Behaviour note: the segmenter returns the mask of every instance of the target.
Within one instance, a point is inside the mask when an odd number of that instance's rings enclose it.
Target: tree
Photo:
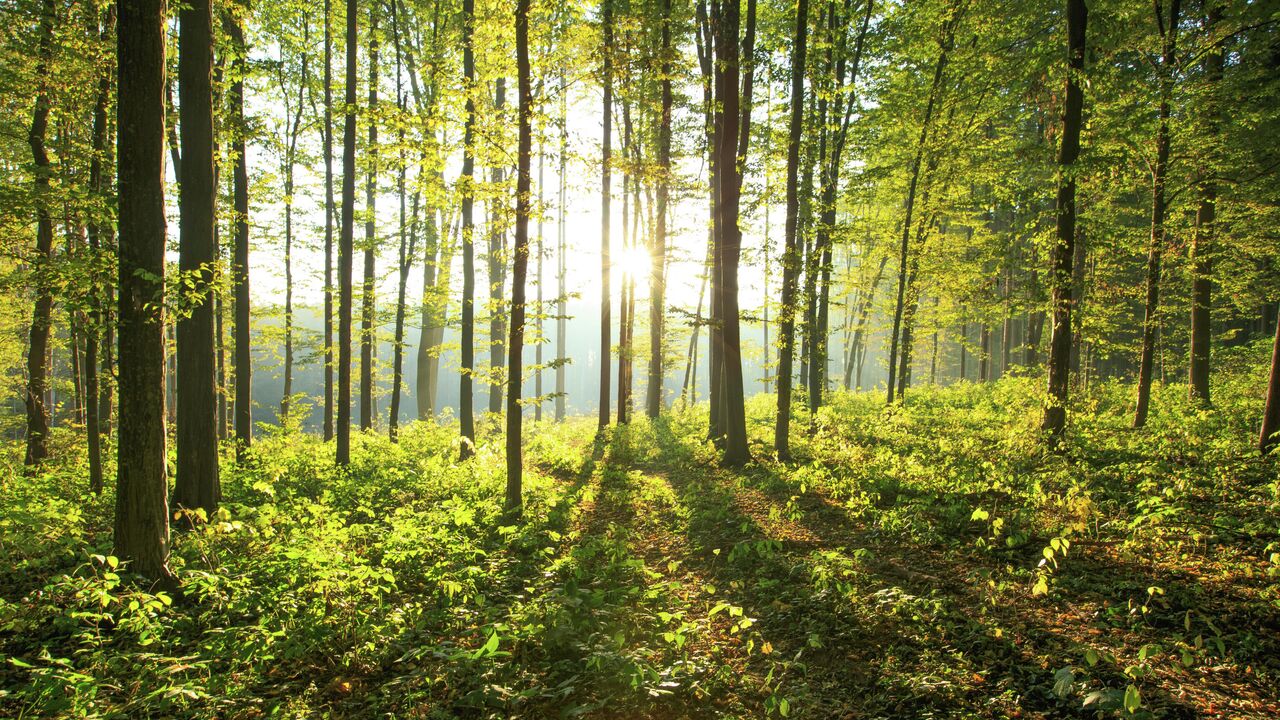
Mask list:
[[[233,253],[231,267],[232,285],[235,302],[235,353],[233,359],[233,370],[235,381],[235,429],[237,462],[244,462],[252,442],[252,389],[251,318],[249,276],[249,194],[246,143],[247,128],[244,113],[244,98],[245,78],[248,72],[247,51],[241,19],[227,11],[222,22],[232,44],[231,74],[232,82],[227,96],[232,120],[233,189],[235,210]]]
[[[1216,226],[1217,184],[1212,177],[1216,169],[1213,162],[1221,123],[1218,92],[1224,73],[1224,51],[1219,40],[1213,37],[1221,19],[1222,7],[1215,2],[1206,2],[1205,33],[1213,44],[1206,50],[1204,63],[1206,84],[1205,135],[1210,145],[1210,163],[1199,171],[1196,185],[1199,197],[1189,254],[1192,266],[1192,302],[1189,356],[1189,395],[1191,400],[1210,406],[1211,315],[1213,283],[1211,273]]]
[[[796,14],[794,41],[792,47],[790,113],[787,155],[786,211],[779,344],[778,348],[777,399],[774,446],[780,460],[790,460],[789,438],[795,334],[795,323],[800,257],[798,238],[800,149],[804,115],[804,78],[807,48],[808,12],[807,0],[798,0]]]
[[[1052,331],[1048,364],[1048,381],[1049,403],[1045,408],[1042,426],[1056,442],[1065,428],[1072,342],[1073,262],[1075,258],[1076,220],[1074,165],[1079,155],[1083,107],[1081,84],[1086,47],[1087,10],[1084,0],[1068,0],[1066,7],[1068,45],[1066,95],[1063,113],[1063,132],[1057,160],[1059,166],[1058,191],[1055,209],[1056,225],[1056,241],[1051,251],[1052,316]]]
[[[119,445],[114,539],[115,555],[130,562],[132,570],[155,581],[169,582],[169,541],[164,398],[164,337],[165,219],[164,208],[165,82],[166,17],[164,0],[120,0],[117,39],[118,74],[117,78],[119,275],[118,282]]]
[[[1265,455],[1270,453],[1280,442],[1280,322],[1276,322],[1276,331],[1273,347],[1265,405],[1259,438],[1259,450]]]
[[[510,335],[508,343],[506,421],[506,465],[507,475],[505,507],[509,517],[518,517],[522,510],[522,461],[521,446],[522,412],[520,405],[523,369],[522,365],[525,317],[525,286],[528,266],[530,197],[531,191],[530,167],[533,103],[529,51],[529,0],[517,0],[515,20],[519,105],[515,233],[513,252],[512,294]]]
[[[334,222],[333,161],[332,65],[332,15],[331,0],[324,0],[323,134],[324,178],[324,376],[323,438],[328,441],[334,437],[334,349],[333,326],[334,322],[333,259]]]
[[[610,258],[611,150],[613,92],[613,72],[612,68],[613,34],[612,0],[601,0],[602,53],[601,81],[603,85],[601,167],[601,266],[599,407],[598,426],[602,431],[610,424],[610,396],[611,378],[610,369],[611,347],[611,292],[610,287],[611,265]]]
[[[37,223],[34,264],[34,283],[36,295],[29,333],[27,355],[27,387],[26,398],[27,436],[25,464],[31,466],[40,464],[48,455],[49,409],[46,404],[49,344],[52,319],[53,293],[50,283],[53,258],[53,222],[50,210],[52,169],[46,143],[50,111],[49,87],[50,65],[52,60],[55,5],[54,0],[41,0],[39,15],[39,32],[36,73],[37,85],[31,122],[27,138],[34,164],[36,217]]]
[[[473,204],[474,200],[474,143],[476,112],[474,100],[475,66],[473,42],[475,17],[473,0],[463,0],[463,58],[465,106],[463,149],[463,162],[459,184],[461,194],[463,270],[463,292],[461,314],[460,390],[459,411],[461,440],[460,460],[471,458],[475,451],[475,433],[473,411],[474,340],[475,322],[474,308],[475,288]]]
[[[353,305],[352,270],[354,257],[354,230],[356,117],[358,30],[357,22],[358,0],[347,0],[346,7],[345,48],[346,55],[342,193],[342,214],[339,241],[338,381],[336,423],[336,463],[346,466],[350,460],[352,311]]]
[[[378,16],[376,5],[370,5],[368,106],[369,118],[366,150],[367,160],[365,192],[365,208],[361,326],[360,402],[359,417],[361,431],[373,428],[375,381],[374,366],[376,342],[376,256],[378,241],[376,231],[376,209],[377,175],[379,171],[377,130],[379,54],[378,39]]]
[[[661,101],[657,141],[658,180],[656,194],[656,225],[651,249],[650,288],[650,350],[646,404],[646,414],[650,419],[659,417],[662,407],[664,370],[663,355],[665,279],[669,193],[671,181],[672,107],[673,106],[671,48],[672,0],[662,0],[660,61],[661,71],[660,91]]]
[[[99,383],[99,337],[110,332],[109,311],[104,306],[111,290],[100,282],[96,271],[90,285],[91,308],[85,350],[86,433],[89,458],[89,484],[91,493],[100,494],[103,490],[103,476],[101,442],[105,417],[110,417],[109,382]],[[97,202],[104,203],[110,184],[103,171],[108,159],[109,109],[112,90],[111,64],[100,60],[97,72],[97,86],[93,111],[92,148],[89,170],[89,191]],[[111,234],[111,224],[95,213],[87,227],[88,246],[96,266]],[[100,43],[105,46],[110,39],[115,23],[115,5],[111,3],[106,12],[105,21],[100,21],[96,8],[90,15],[89,30],[98,37]],[[108,341],[104,360],[111,357]]]
[[[213,17],[211,0],[194,0],[179,11],[180,32],[178,60],[181,152],[179,262],[181,297],[185,304],[177,324],[177,419],[175,437],[177,460],[173,502],[177,507],[203,511],[210,516],[220,502],[219,460],[216,411],[217,405],[214,330],[214,284],[218,254],[216,235],[216,190],[212,76],[213,70]]]
[[[1139,428],[1145,425],[1149,409],[1151,383],[1155,359],[1162,257],[1165,245],[1167,200],[1166,195],[1167,171],[1170,152],[1170,120],[1175,68],[1177,32],[1180,18],[1181,0],[1170,0],[1166,19],[1164,0],[1157,0],[1155,4],[1156,21],[1162,38],[1162,50],[1159,68],[1159,86],[1160,96],[1156,142],[1156,157],[1152,173],[1153,189],[1151,219],[1151,230],[1146,273],[1146,295],[1142,333],[1142,348],[1138,374],[1137,399],[1133,425]]]

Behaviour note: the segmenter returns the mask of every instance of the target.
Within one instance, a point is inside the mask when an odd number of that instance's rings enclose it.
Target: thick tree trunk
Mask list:
[[[235,430],[237,462],[243,462],[252,443],[252,409],[251,376],[252,371],[250,294],[249,283],[249,226],[248,222],[249,200],[248,176],[245,135],[247,131],[244,114],[244,79],[248,71],[243,29],[237,20],[227,13],[224,17],[224,27],[237,51],[232,60],[233,79],[228,95],[233,126],[232,151],[234,157],[233,184],[235,219],[234,223],[235,231],[231,269],[233,291],[235,302],[235,329],[233,367],[235,390]]]
[[[722,118],[716,151],[718,167],[719,190],[716,207],[720,242],[719,263],[720,348],[722,363],[725,443],[722,459],[725,465],[740,465],[750,460],[746,429],[738,293],[738,269],[741,251],[741,234],[738,223],[741,182],[741,171],[738,165],[740,146],[738,136],[743,120],[739,114],[744,99],[749,103],[749,93],[740,93],[740,27],[739,8],[736,2],[730,1],[719,6],[716,40],[718,103]],[[754,34],[754,3],[749,3],[747,33]]]
[[[379,48],[378,43],[378,13],[375,7],[370,7],[368,109],[370,114],[365,152],[368,157],[365,191],[365,211],[361,324],[361,352],[359,421],[361,430],[373,429],[375,383],[374,378],[374,365],[376,349],[376,257],[378,245],[376,215],[377,177],[379,170],[376,110],[378,103]]]
[[[337,464],[345,466],[350,462],[352,333],[355,189],[356,161],[356,103],[357,99],[358,11],[358,0],[346,0],[345,51],[346,55],[345,74],[342,198],[342,210],[338,254],[339,297],[338,310],[338,381],[335,429]]]
[[[204,511],[209,518],[220,502],[216,368],[215,355],[214,283],[218,252],[216,237],[216,190],[212,78],[213,68],[213,17],[211,0],[193,0],[180,11],[179,63],[180,127],[183,162],[180,183],[180,271],[186,281],[180,284],[191,313],[177,321],[177,419],[175,435],[177,460],[173,504],[179,508]]]
[[[118,191],[119,271],[119,356],[120,409],[114,553],[130,563],[130,569],[153,580],[169,583],[169,539],[164,406],[164,330],[163,303],[165,264],[164,164],[165,106],[164,102],[166,30],[164,0],[120,0],[117,38],[118,76],[117,125],[119,129]]]
[[[461,313],[460,385],[459,413],[461,441],[460,460],[466,460],[475,453],[474,404],[473,394],[475,317],[474,312],[475,281],[473,227],[474,190],[472,186],[474,175],[474,140],[476,112],[474,101],[475,67],[473,45],[474,19],[474,0],[463,0],[463,39],[464,89],[466,96],[462,170],[459,184],[462,189],[461,210],[462,214],[463,290]]]
[[[1259,438],[1259,449],[1264,455],[1270,453],[1280,442],[1280,323],[1276,323],[1276,331],[1273,348],[1265,406]]]
[[[519,106],[516,193],[516,208],[513,259],[510,336],[508,341],[506,423],[506,479],[505,508],[508,518],[519,517],[522,511],[522,412],[520,404],[523,369],[522,365],[525,324],[525,288],[529,252],[528,231],[530,208],[530,167],[533,103],[529,51],[529,0],[517,0],[515,20]]]
[[[1052,326],[1048,367],[1048,386],[1049,402],[1045,409],[1042,426],[1055,444],[1064,432],[1069,386],[1072,339],[1072,288],[1076,235],[1076,183],[1074,165],[1079,155],[1083,105],[1081,83],[1086,47],[1087,9],[1084,0],[1067,0],[1066,10],[1068,43],[1066,100],[1063,115],[1063,133],[1058,155],[1058,191],[1056,203],[1056,241],[1051,251]]]
[[[36,72],[37,84],[32,120],[27,138],[34,164],[34,190],[37,226],[35,253],[31,264],[34,276],[35,300],[27,346],[26,443],[25,465],[30,466],[38,465],[48,456],[49,410],[46,399],[48,391],[48,357],[53,300],[50,274],[53,260],[53,227],[51,214],[48,206],[52,169],[46,146],[46,138],[50,109],[48,86],[49,67],[53,51],[53,27],[56,13],[54,0],[41,0]]]
[[[784,461],[790,459],[789,439],[795,334],[797,283],[800,259],[797,239],[799,200],[799,159],[804,117],[804,79],[807,47],[808,7],[807,0],[797,0],[794,40],[792,46],[790,111],[787,161],[786,211],[783,264],[782,293],[779,311],[780,331],[776,379],[777,395],[774,446],[777,456]]]
[[[1157,0],[1156,6],[1163,36],[1163,48],[1160,69],[1161,78],[1156,145],[1156,159],[1153,176],[1152,222],[1146,276],[1146,292],[1136,406],[1133,424],[1137,429],[1144,426],[1149,412],[1150,392],[1155,361],[1162,259],[1165,243],[1165,231],[1167,166],[1171,146],[1169,125],[1176,59],[1176,39],[1182,0],[1170,0],[1167,19],[1162,16],[1163,0]]]

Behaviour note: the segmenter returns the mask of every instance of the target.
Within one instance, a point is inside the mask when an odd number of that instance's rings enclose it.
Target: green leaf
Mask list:
[[[1136,713],[1141,706],[1141,698],[1139,690],[1135,686],[1131,684],[1126,689],[1123,700],[1123,706],[1126,711],[1131,714]]]

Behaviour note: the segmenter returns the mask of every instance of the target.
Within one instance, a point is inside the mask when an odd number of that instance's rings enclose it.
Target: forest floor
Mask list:
[[[1280,472],[1251,451],[1254,368],[1223,382],[1217,411],[1192,410],[1168,387],[1147,429],[1128,429],[1127,388],[1101,384],[1083,397],[1064,451],[1047,454],[1037,430],[1038,382],[1024,379],[912,392],[904,408],[885,409],[878,396],[840,394],[815,419],[803,415],[794,425],[796,462],[768,460],[768,397],[751,404],[754,463],[738,470],[719,467],[699,412],[681,412],[596,434],[593,420],[532,426],[527,437],[526,514],[520,525],[502,525],[500,439],[482,440],[477,460],[459,466],[451,428],[414,424],[396,446],[371,435],[359,439],[350,470],[336,471],[323,443],[285,433],[262,439],[251,465],[224,473],[226,504],[217,516],[175,536],[173,563],[183,586],[179,596],[143,591],[109,558],[109,499],[83,499],[71,460],[32,480],[10,472],[0,489],[0,716],[699,718],[716,717],[894,718],[1279,717],[1280,705]]]

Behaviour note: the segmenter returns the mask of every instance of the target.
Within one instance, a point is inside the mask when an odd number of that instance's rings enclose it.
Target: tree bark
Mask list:
[[[463,0],[463,37],[464,91],[466,95],[462,170],[459,185],[461,192],[463,271],[463,294],[461,312],[460,389],[459,412],[461,441],[460,446],[460,460],[466,460],[475,454],[475,444],[473,383],[474,367],[474,336],[475,326],[474,309],[475,281],[473,228],[474,180],[474,140],[476,111],[474,101],[475,67],[473,45],[474,19],[474,0]]]
[[[651,249],[650,286],[650,350],[646,404],[646,413],[649,418],[657,418],[662,411],[664,370],[663,341],[665,329],[665,269],[666,265],[668,209],[671,168],[671,126],[673,99],[671,76],[671,36],[672,0],[662,0],[661,54],[660,111],[657,135],[657,154],[658,174],[656,194],[656,225]]]
[[[1081,84],[1086,48],[1087,9],[1084,0],[1067,0],[1066,7],[1068,45],[1066,101],[1064,106],[1062,139],[1058,154],[1058,191],[1056,203],[1056,241],[1051,251],[1052,325],[1048,366],[1048,386],[1049,402],[1044,411],[1042,429],[1048,432],[1054,444],[1062,436],[1065,426],[1070,374],[1070,359],[1072,344],[1072,292],[1076,234],[1076,182],[1074,166],[1079,154],[1083,107]]]
[[[370,430],[373,426],[375,385],[374,380],[374,364],[376,349],[376,260],[378,242],[376,225],[376,203],[378,164],[378,138],[376,112],[378,100],[379,49],[378,42],[378,14],[375,6],[370,6],[368,110],[369,118],[366,151],[368,158],[365,191],[365,212],[361,322],[361,348],[359,420],[361,430]]]
[[[164,0],[120,0],[117,38],[118,84],[117,116],[119,159],[118,163],[119,297],[118,311],[120,410],[114,552],[136,572],[157,582],[172,581],[168,566],[169,538],[165,434],[164,381],[165,350],[163,309],[165,241],[164,184],[166,29]]]
[[[1181,4],[1181,0],[1170,0],[1167,20],[1163,15],[1163,0],[1156,0],[1157,20],[1163,36],[1163,47],[1160,68],[1160,100],[1156,144],[1157,155],[1153,175],[1152,219],[1146,277],[1146,294],[1135,413],[1133,423],[1135,428],[1144,427],[1149,411],[1150,393],[1156,350],[1162,258],[1165,242],[1165,231],[1167,167],[1171,144],[1169,123],[1174,80],[1173,74],[1176,61],[1176,42]]]
[[[613,100],[613,78],[612,63],[613,39],[612,0],[602,0],[602,67],[603,99],[602,103],[603,121],[601,158],[601,270],[600,333],[599,360],[600,365],[598,426],[600,430],[607,428],[610,422],[611,356],[611,298],[610,281],[611,271],[610,248],[611,163],[612,108]]]
[[[1259,448],[1262,454],[1269,454],[1280,442],[1280,322],[1277,322],[1265,404],[1259,439]]]
[[[338,381],[335,429],[336,439],[336,463],[345,467],[350,462],[352,333],[355,188],[356,162],[356,102],[357,98],[358,12],[358,0],[346,0],[345,49],[346,56],[345,75],[342,195],[342,213],[339,239],[338,260],[339,301],[338,306]]]
[[[1212,267],[1216,216],[1217,184],[1212,180],[1213,166],[1201,171],[1198,185],[1199,199],[1190,252],[1192,276],[1192,302],[1190,344],[1189,398],[1206,406],[1211,405],[1210,383],[1211,353]],[[1224,72],[1224,54],[1220,44],[1209,48],[1204,62],[1208,98],[1206,139],[1214,144],[1219,138],[1220,111],[1216,94]],[[1204,33],[1211,38],[1222,14],[1221,5],[1206,3],[1208,7]]]
[[[799,156],[803,130],[804,108],[804,79],[807,49],[808,5],[807,0],[798,0],[792,49],[790,112],[787,158],[786,211],[784,243],[782,290],[779,319],[778,369],[776,375],[777,399],[774,445],[777,456],[783,461],[790,460],[789,435],[791,412],[797,283],[800,262],[797,238],[799,199]]]
[[[216,192],[212,78],[213,68],[213,17],[211,0],[193,0],[180,11],[179,59],[180,137],[183,159],[180,187],[180,271],[185,281],[179,285],[186,297],[190,314],[177,320],[177,352],[178,400],[175,438],[177,459],[173,505],[190,510],[203,510],[209,518],[220,501],[219,454],[217,430],[217,397],[214,332],[214,284],[218,254],[216,238]]]
[[[515,231],[513,256],[510,337],[508,341],[506,423],[506,485],[505,508],[508,518],[519,517],[522,511],[522,412],[520,404],[523,369],[522,365],[525,323],[525,286],[529,255],[530,171],[533,102],[528,41],[530,0],[517,0],[515,23],[519,104]]]
[[[26,466],[39,465],[48,456],[49,412],[46,402],[48,387],[48,357],[53,301],[50,273],[53,261],[53,224],[49,208],[52,167],[45,143],[50,111],[48,80],[53,50],[53,30],[56,9],[53,0],[41,0],[39,12],[39,34],[35,75],[37,83],[32,120],[27,138],[34,164],[34,200],[37,224],[36,243],[32,265],[35,300],[29,332],[27,355],[26,432]]]
[[[235,302],[235,329],[233,367],[235,390],[234,418],[237,462],[245,462],[252,442],[252,409],[251,376],[252,371],[250,294],[249,285],[249,226],[248,222],[249,198],[246,140],[247,129],[244,116],[244,79],[247,74],[247,49],[240,21],[227,13],[224,17],[224,27],[233,44],[232,73],[233,78],[228,95],[233,126],[232,153],[234,157],[233,188],[235,217],[234,224],[235,231],[231,269],[233,291]]]
[[[335,395],[334,390],[334,339],[333,335],[334,313],[333,264],[334,240],[333,143],[332,83],[332,0],[324,0],[324,30],[323,123],[324,186],[325,190],[324,211],[324,365],[323,372],[324,378],[323,437],[326,442],[334,438]]]

